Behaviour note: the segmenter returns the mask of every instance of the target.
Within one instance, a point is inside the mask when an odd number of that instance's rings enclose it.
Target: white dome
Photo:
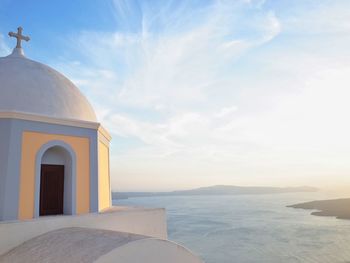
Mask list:
[[[60,73],[53,69],[43,64],[27,59],[23,54],[23,49],[15,48],[13,53],[9,56],[0,58],[0,112],[19,112],[58,118],[79,120],[95,122],[97,121],[95,113],[92,107],[89,103],[86,98],[72,82]]]

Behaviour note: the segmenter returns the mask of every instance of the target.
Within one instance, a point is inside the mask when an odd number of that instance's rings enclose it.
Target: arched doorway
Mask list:
[[[35,212],[36,216],[56,215],[65,214],[70,215],[75,214],[75,156],[73,151],[69,146],[62,142],[52,142],[42,147],[37,156],[36,195],[36,201]]]
[[[63,214],[64,200],[64,180],[65,174],[64,172],[65,166],[61,164],[41,164],[40,189],[40,193],[39,214],[40,216],[51,215],[56,215]]]

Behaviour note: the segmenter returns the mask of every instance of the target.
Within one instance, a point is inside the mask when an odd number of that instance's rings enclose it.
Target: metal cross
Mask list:
[[[18,27],[17,32],[18,33],[10,32],[7,34],[11,37],[13,37],[17,39],[17,43],[16,48],[21,48],[21,42],[22,40],[29,41],[30,39],[30,37],[22,35],[23,28],[22,27]]]

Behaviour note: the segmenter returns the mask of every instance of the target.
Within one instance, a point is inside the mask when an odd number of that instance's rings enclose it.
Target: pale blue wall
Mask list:
[[[5,193],[6,178],[8,167],[8,155],[10,142],[9,138],[10,138],[11,131],[10,129],[11,125],[11,121],[7,119],[0,119],[0,220],[3,220],[4,201]]]

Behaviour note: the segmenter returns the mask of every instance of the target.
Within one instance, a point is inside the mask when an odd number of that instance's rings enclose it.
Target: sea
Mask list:
[[[296,262],[325,263],[350,262],[350,220],[343,220],[332,217],[311,216],[311,210],[288,208],[287,205],[309,201],[327,199],[329,195],[321,193],[289,193],[287,194],[254,195],[208,196],[184,196],[140,197],[113,201],[114,205],[122,205],[152,207],[163,207],[167,209],[169,239],[183,245],[198,255],[207,263],[276,263],[292,263]]]

